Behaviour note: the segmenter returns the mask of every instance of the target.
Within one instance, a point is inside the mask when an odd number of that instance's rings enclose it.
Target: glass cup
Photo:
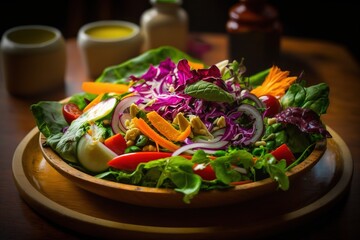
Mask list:
[[[78,33],[77,41],[83,61],[89,77],[94,79],[100,76],[103,71],[108,67],[119,64],[135,56],[139,55],[142,43],[142,38],[139,26],[131,22],[114,20],[107,20],[103,21],[100,21],[89,23],[81,27]]]
[[[8,92],[14,95],[23,96],[31,96],[44,93],[48,91],[64,85],[64,81],[66,64],[66,52],[64,39],[60,31],[54,27],[39,25],[25,25],[12,28],[6,31],[2,36],[1,43],[2,72]]]

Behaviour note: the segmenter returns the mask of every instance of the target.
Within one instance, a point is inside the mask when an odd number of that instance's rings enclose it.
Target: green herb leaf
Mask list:
[[[201,80],[197,82],[186,87],[184,92],[192,97],[202,99],[208,101],[226,102],[230,103],[234,101],[234,97],[229,93],[216,85],[212,83]]]
[[[223,156],[217,158],[213,161],[211,161],[211,165],[216,173],[216,175],[217,179],[226,184],[242,180],[243,176],[237,171],[235,170],[230,166],[235,165],[236,165],[244,167],[246,169],[250,169],[253,165],[252,156],[253,155],[245,150],[237,150]]]

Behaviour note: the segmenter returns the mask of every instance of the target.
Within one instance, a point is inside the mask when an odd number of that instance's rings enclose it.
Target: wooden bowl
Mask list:
[[[56,153],[49,147],[43,147],[46,138],[40,133],[40,148],[45,158],[49,164],[61,174],[78,186],[93,193],[110,199],[135,205],[151,207],[166,208],[195,208],[212,207],[243,202],[270,193],[272,193],[283,190],[278,189],[276,182],[269,178],[263,180],[242,185],[238,185],[233,188],[225,190],[214,190],[201,192],[192,199],[190,204],[184,203],[182,199],[184,195],[171,189],[165,189],[137,186],[109,181],[96,178],[77,169],[69,165]],[[320,159],[326,149],[326,139],[317,143],[312,153],[302,162],[287,172],[290,182],[312,168]]]

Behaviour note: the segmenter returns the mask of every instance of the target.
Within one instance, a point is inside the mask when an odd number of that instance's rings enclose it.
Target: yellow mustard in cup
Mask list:
[[[107,67],[109,67],[120,64],[129,59],[138,56],[141,50],[142,42],[142,38],[139,26],[131,22],[114,20],[106,20],[104,21],[100,21],[89,23],[81,27],[78,33],[77,41],[83,61],[89,77],[95,79],[99,77]]]
[[[134,31],[132,28],[124,26],[108,25],[104,25],[106,26],[100,26],[88,29],[85,33],[94,38],[103,39],[107,39],[122,38],[130,36]]]

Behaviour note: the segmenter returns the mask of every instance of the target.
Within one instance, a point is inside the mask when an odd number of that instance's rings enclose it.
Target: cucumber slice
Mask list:
[[[86,121],[90,122],[98,120],[105,117],[106,116],[111,113],[112,110],[114,109],[117,102],[116,98],[110,98],[106,100],[101,102],[100,102],[91,108],[84,114],[80,117],[82,117],[86,119]]]
[[[81,137],[78,143],[77,148],[77,157],[79,162],[83,167],[89,171],[94,173],[98,173],[104,171],[109,167],[106,163],[118,155],[112,151],[99,141],[95,139],[93,139],[90,135],[86,133],[85,135]]]

